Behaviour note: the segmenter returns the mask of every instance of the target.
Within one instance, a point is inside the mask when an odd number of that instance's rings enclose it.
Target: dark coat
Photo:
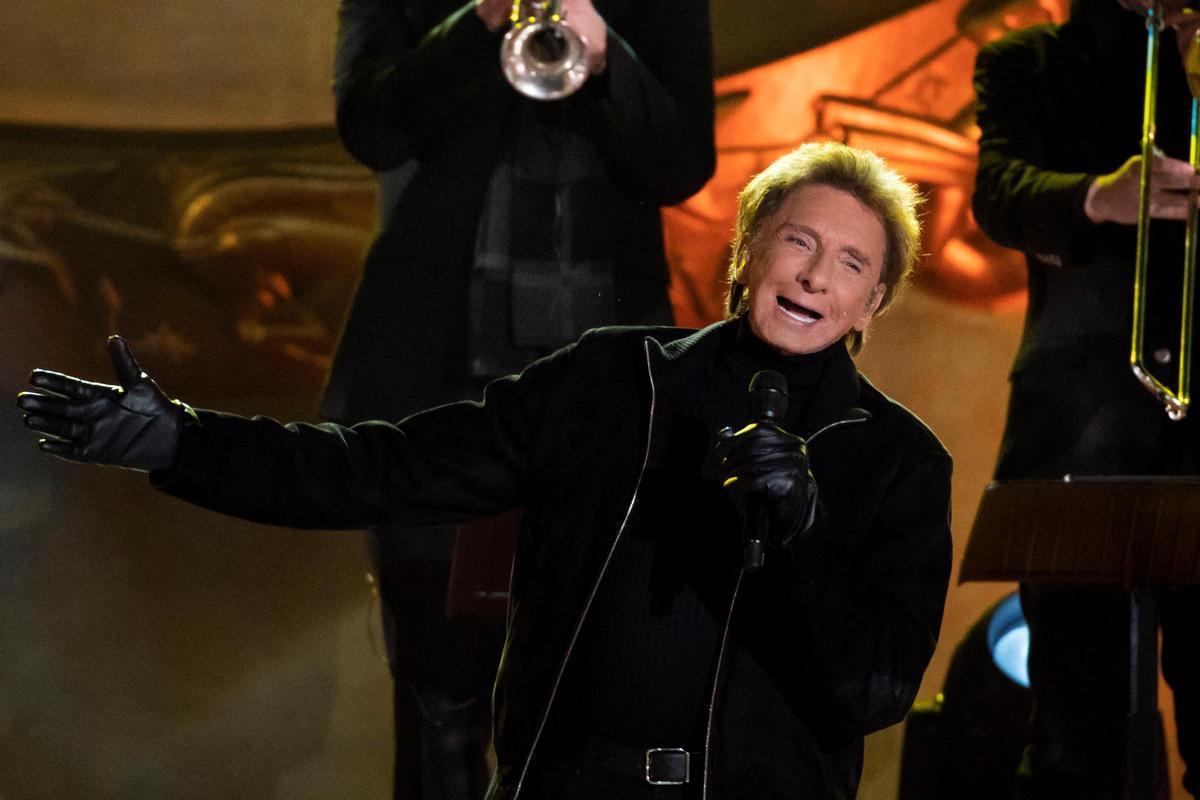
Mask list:
[[[1153,472],[1152,452],[1168,422],[1161,406],[1132,376],[1129,364],[1136,226],[1091,223],[1083,212],[1087,188],[1098,175],[1112,172],[1140,150],[1145,34],[1136,17],[1111,0],[1078,0],[1071,20],[1065,24],[1036,26],[1013,34],[980,50],[975,67],[980,149],[973,206],[977,222],[994,242],[1026,252],[1028,267],[1028,305],[1023,335],[1013,370],[1008,422],[996,471],[996,478],[1058,478],[1065,474],[1144,474]],[[1165,348],[1174,355],[1167,368],[1152,365],[1163,382],[1176,385],[1182,225],[1175,223],[1154,223],[1145,353]],[[1190,98],[1172,36],[1162,37],[1158,143],[1171,157],[1187,158],[1186,128]],[[1192,422],[1174,429],[1175,434],[1195,435]]]
[[[473,11],[474,3],[460,0],[342,0],[335,81],[338,131],[351,155],[381,174],[380,223],[334,359],[321,416],[344,422],[399,417],[448,399],[466,372],[465,333],[468,329],[468,278],[484,194],[503,149],[517,134],[523,113],[535,114],[539,125],[576,130],[592,143],[610,171],[602,185],[604,211],[586,220],[587,230],[568,234],[602,239],[615,265],[616,316],[607,322],[628,324],[669,319],[668,274],[663,249],[659,206],[680,202],[703,186],[714,170],[712,73],[708,7],[706,0],[594,0],[609,26],[606,74],[591,78],[577,95],[551,104],[528,100],[507,85],[498,63],[502,34],[490,34]]]
[[[1008,418],[995,474],[998,479],[1057,479],[1065,475],[1145,475],[1188,471],[1187,449],[1200,455],[1194,410],[1183,423],[1169,421],[1162,405],[1139,385],[1129,367],[1136,226],[1090,223],[1083,210],[1086,191],[1096,176],[1113,172],[1140,150],[1146,31],[1137,17],[1111,0],[1074,0],[1071,20],[1060,26],[1039,26],[1016,33],[979,51],[975,78],[981,139],[974,211],[981,228],[998,243],[1025,251],[1029,270],[1028,308],[1022,341],[1013,371]],[[1122,796],[1122,753],[1127,725],[1129,601],[1114,589],[1074,585],[1023,584],[1020,596],[1030,634],[1028,671],[1035,702],[1028,747],[1018,778],[1017,796],[1106,798]],[[1182,591],[1159,594],[1156,605],[1163,631],[1163,671],[1175,690],[1180,749],[1191,769],[1187,779],[1196,792],[1195,681],[1200,672],[1195,642],[1196,597]],[[1176,383],[1182,227],[1179,223],[1153,223],[1145,357],[1162,348],[1174,355],[1168,369],[1155,370],[1166,384]],[[1162,36],[1157,142],[1172,157],[1187,159],[1186,132],[1190,102],[1173,36]]]
[[[526,508],[512,580],[508,638],[495,694],[499,770],[491,797],[516,798],[530,755],[537,747],[559,677],[590,605],[589,599],[637,501],[659,398],[685,390],[708,359],[715,358],[719,329],[691,333],[674,329],[604,329],[510,377],[489,384],[483,403],[456,403],[420,413],[394,425],[372,421],[351,427],[281,423],[199,411],[200,424],[187,429],[179,465],[170,473],[151,476],[163,490],[206,507],[256,521],[311,528],[356,528],[388,522],[415,524],[452,521],[520,506]],[[705,774],[712,798],[853,798],[861,772],[863,735],[901,720],[909,708],[936,643],[950,568],[949,503],[951,460],[936,438],[918,419],[869,385],[843,351],[835,355],[795,430],[808,439],[811,465],[824,501],[816,533],[782,551],[769,552],[764,572],[745,578],[734,602],[729,640],[718,665],[715,707],[710,711]]]

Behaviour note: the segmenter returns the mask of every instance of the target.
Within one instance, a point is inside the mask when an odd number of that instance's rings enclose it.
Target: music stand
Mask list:
[[[1130,592],[1130,691],[1124,800],[1149,800],[1166,797],[1157,769],[1161,761],[1157,707],[1157,625],[1153,591],[1182,585],[1200,585],[1200,478],[1145,476],[1117,477],[1067,477],[1061,480],[1026,480],[994,482],[987,486],[975,518],[960,572],[960,581],[996,581],[1116,587]]]

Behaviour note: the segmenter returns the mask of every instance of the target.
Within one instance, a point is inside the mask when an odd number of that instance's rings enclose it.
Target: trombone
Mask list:
[[[1156,107],[1160,35],[1165,25],[1163,2],[1154,0],[1145,9],[1147,37],[1143,125],[1141,144],[1140,193],[1133,300],[1134,304],[1130,359],[1131,369],[1140,383],[1162,403],[1169,418],[1177,422],[1186,416],[1190,403],[1189,383],[1191,359],[1193,309],[1198,233],[1197,190],[1190,190],[1186,224],[1180,323],[1179,367],[1177,389],[1173,390],[1157,379],[1147,368],[1143,357],[1146,302],[1145,288],[1149,261],[1151,172],[1156,146]],[[1195,170],[1200,165],[1198,134],[1200,130],[1200,105],[1196,100],[1200,70],[1200,37],[1189,42],[1184,60],[1192,96],[1190,146],[1190,163]]]
[[[572,94],[583,85],[589,74],[586,44],[580,36],[563,22],[559,0],[514,0],[510,18],[512,26],[504,38],[501,48],[501,65],[507,81],[521,93],[535,100],[557,100]]]

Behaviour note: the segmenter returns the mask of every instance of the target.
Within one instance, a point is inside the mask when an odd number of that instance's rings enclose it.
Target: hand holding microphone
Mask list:
[[[747,572],[762,568],[765,546],[785,546],[812,527],[817,511],[817,486],[809,468],[806,443],[803,439],[778,427],[786,409],[787,387],[785,379],[777,372],[763,371],[755,374],[750,385],[752,417],[755,421],[738,431],[726,427],[717,434],[716,454],[720,458],[724,487],[733,494],[744,498],[746,511],[744,565]]]

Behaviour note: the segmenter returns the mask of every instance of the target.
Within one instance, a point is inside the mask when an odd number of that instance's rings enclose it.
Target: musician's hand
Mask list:
[[[1094,223],[1111,222],[1122,224],[1137,224],[1140,199],[1140,178],[1141,156],[1133,156],[1114,172],[1096,178],[1088,189],[1084,206],[1085,215]],[[1156,219],[1186,220],[1188,206],[1187,189],[1200,189],[1200,177],[1188,162],[1161,155],[1155,155],[1151,173],[1150,215]]]
[[[817,508],[817,485],[809,468],[806,441],[768,423],[755,423],[735,432],[730,427],[719,430],[715,450],[720,461],[724,488],[733,495],[755,495],[767,512],[770,543],[777,546],[785,545],[811,528],[815,520]]]
[[[1200,13],[1190,8],[1186,8],[1174,13],[1166,15],[1165,22],[1174,29],[1177,47],[1189,85],[1194,96],[1200,96],[1200,39],[1196,39],[1200,31]]]
[[[480,18],[489,32],[496,33],[508,25],[513,6],[512,0],[475,0],[475,12]]]
[[[1189,6],[1186,5],[1169,9],[1164,12],[1164,24],[1176,31],[1180,40],[1188,38],[1195,33],[1197,23],[1200,19],[1200,12]]]
[[[38,369],[31,374],[30,383],[42,391],[19,393],[17,402],[27,427],[46,435],[38,443],[41,450],[69,460],[118,466],[143,471],[171,468],[175,462],[183,429],[195,420],[194,412],[188,407],[167,397],[153,380],[141,370],[124,340],[115,336],[108,340],[109,352],[120,386],[88,382],[56,372]]]
[[[561,9],[564,23],[583,38],[587,48],[590,74],[598,74],[604,71],[606,64],[607,34],[607,24],[595,9],[591,0],[562,0]]]

